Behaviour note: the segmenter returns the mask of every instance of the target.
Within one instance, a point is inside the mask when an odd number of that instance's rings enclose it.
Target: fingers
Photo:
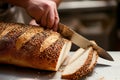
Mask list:
[[[56,31],[57,31],[58,27],[59,19],[58,13],[56,8],[54,11],[55,15],[55,20],[53,30]]]
[[[36,21],[35,23],[35,21],[29,22],[33,25],[38,25],[38,24],[43,27],[47,28],[52,29],[55,31],[57,31],[59,19],[57,9],[56,3],[52,1],[51,0],[47,2],[43,0],[41,0],[40,3],[39,0],[38,0],[38,2],[34,3],[35,6],[31,7],[27,9],[29,13]]]
[[[39,26],[34,19],[30,21],[29,24],[32,25]]]
[[[48,24],[47,23],[48,28],[53,29],[55,31],[57,31],[59,20],[58,12],[57,11],[56,7],[52,8],[54,9],[50,9],[50,13],[49,11],[47,22]]]
[[[28,24],[39,26],[39,25],[46,28],[46,27],[50,29],[54,29],[52,30],[57,31],[59,19],[57,11],[54,9],[50,9],[45,12],[47,13],[43,13],[45,14],[39,19],[35,21],[34,19],[30,21],[30,23]]]
[[[52,29],[54,25],[55,18],[53,17],[55,16],[54,9],[50,8],[50,9],[47,19],[47,24],[48,28]]]
[[[41,18],[40,24],[41,23],[40,25],[43,27],[47,27],[47,17],[50,9],[48,8],[44,13]]]

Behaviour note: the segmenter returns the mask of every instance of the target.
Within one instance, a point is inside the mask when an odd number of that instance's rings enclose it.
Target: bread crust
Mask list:
[[[89,67],[85,70],[85,74],[83,75],[84,78],[86,76],[89,74],[92,73],[94,68],[94,69],[97,63],[98,55],[97,52],[94,50],[94,52],[93,52],[93,58],[92,58],[91,64],[89,65]],[[95,58],[93,59],[93,58]],[[96,59],[94,60],[94,59]]]
[[[56,67],[58,63],[59,56],[61,55],[61,51],[65,43],[69,41],[65,39],[60,35],[60,34],[51,30],[43,30],[42,32],[37,29],[41,29],[39,27],[35,26],[21,24],[13,23],[0,23],[1,26],[0,26],[2,30],[0,30],[1,34],[7,27],[11,27],[13,26],[14,28],[9,29],[9,32],[7,29],[4,35],[0,37],[0,63],[4,63],[18,65],[18,66],[29,67],[44,70],[48,70],[55,71],[57,70]],[[46,39],[47,39],[50,35],[55,36],[53,35],[58,36],[52,43],[44,44],[47,46],[43,48],[45,49],[41,49],[41,46]],[[24,35],[21,37],[20,36],[26,32],[28,35],[29,33],[31,34],[33,33],[35,34],[31,36],[31,35],[28,36]],[[18,40],[19,36],[21,38],[27,37],[31,37],[26,39],[28,40],[26,41],[23,40],[25,39]],[[31,28],[33,28],[33,30],[31,31],[25,32]],[[20,43],[21,47],[17,48],[18,43],[19,45]],[[39,31],[35,33],[34,29]],[[16,43],[17,41],[17,45]],[[22,43],[23,42],[25,43]]]
[[[0,22],[0,34],[5,30],[6,26],[7,25],[2,22]]]

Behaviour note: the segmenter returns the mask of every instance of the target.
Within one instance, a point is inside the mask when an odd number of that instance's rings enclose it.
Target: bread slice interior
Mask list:
[[[91,62],[93,53],[93,48],[92,47],[88,47],[90,48],[86,49],[84,53],[74,61],[70,64],[67,65],[62,73],[62,78],[71,79],[76,78],[76,79],[80,77],[80,76],[84,74],[83,72],[87,69]],[[76,56],[75,55],[75,57],[76,57]]]
[[[72,45],[71,41],[66,41],[63,47],[62,48],[61,52],[60,53],[60,57],[59,55],[58,61],[56,67],[56,71],[57,71],[67,56],[71,48],[71,43]]]
[[[69,57],[68,64],[71,64],[73,62],[84,53],[85,49],[81,48],[80,48],[76,51],[75,52],[72,56]]]

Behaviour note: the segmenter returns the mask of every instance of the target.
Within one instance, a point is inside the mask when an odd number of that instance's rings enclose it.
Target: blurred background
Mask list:
[[[116,51],[120,50],[120,29],[119,24],[120,26],[119,20],[120,22],[119,13],[119,1],[115,0],[63,0],[58,9],[60,18],[62,23],[63,23],[69,26],[78,33],[82,35],[90,40],[94,40],[99,45],[105,49],[111,51]],[[76,50],[77,48],[74,44],[72,47],[72,50]]]
[[[62,1],[59,7],[58,6],[58,10],[60,18],[60,22],[65,23],[63,24],[67,25],[78,33],[82,35],[90,40],[94,40],[97,44],[107,50],[112,51],[119,51],[120,49],[120,21],[120,4],[119,0],[62,0]],[[9,5],[3,4],[5,5],[1,5],[0,12],[0,19],[1,21],[18,22],[28,24],[31,18],[27,14],[24,9],[14,6],[14,7]],[[78,47],[74,45],[73,45],[71,50],[76,50]],[[14,17],[14,19],[10,19],[13,17]],[[2,2],[0,2],[0,4],[2,4]],[[7,8],[12,7],[9,9]],[[3,8],[4,8],[4,10],[2,9]]]

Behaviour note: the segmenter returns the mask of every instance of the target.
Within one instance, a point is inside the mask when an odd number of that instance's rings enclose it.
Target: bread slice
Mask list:
[[[71,64],[73,62],[84,53],[85,49],[81,48],[80,48],[76,51],[75,52],[70,58],[69,56],[68,64]]]
[[[78,79],[84,75],[85,74],[87,73],[84,73],[89,66],[91,62],[93,54],[93,48],[92,47],[88,47],[90,48],[86,49],[84,53],[78,58],[73,62],[72,63],[67,65],[62,73],[62,78],[65,79],[70,79],[74,80]]]
[[[69,41],[65,49],[63,57],[61,61],[61,65],[65,64],[63,63],[66,62],[66,58],[67,59],[69,54],[68,54],[70,51],[71,47],[69,46],[72,46],[71,40],[70,43]]]
[[[83,77],[84,77],[91,73],[92,71],[93,73],[93,70],[95,67],[97,63],[98,55],[97,51],[95,50],[94,50],[92,59],[91,63],[88,68],[87,68]],[[89,41],[91,42],[96,45],[98,44],[94,41]]]
[[[55,71],[57,71],[60,67],[67,56],[71,48],[70,46],[72,45],[71,41],[67,41],[65,44],[65,47],[64,45],[62,49],[59,57],[58,60]]]
[[[72,54],[68,54],[65,60],[62,65],[63,66],[65,66],[72,63],[73,62],[84,53],[85,49],[81,48],[80,48]]]
[[[87,69],[86,69],[85,73],[84,77],[85,76],[93,71],[93,69],[94,69],[97,62],[98,56],[97,51],[94,50],[92,59],[91,63]]]
[[[97,65],[98,54],[96,50],[94,50],[92,60],[90,65],[89,66],[87,70],[86,68],[86,71],[85,74],[86,72],[85,76],[90,73],[92,72],[95,67],[96,63]],[[96,45],[98,44],[94,41],[89,41],[91,42]]]

